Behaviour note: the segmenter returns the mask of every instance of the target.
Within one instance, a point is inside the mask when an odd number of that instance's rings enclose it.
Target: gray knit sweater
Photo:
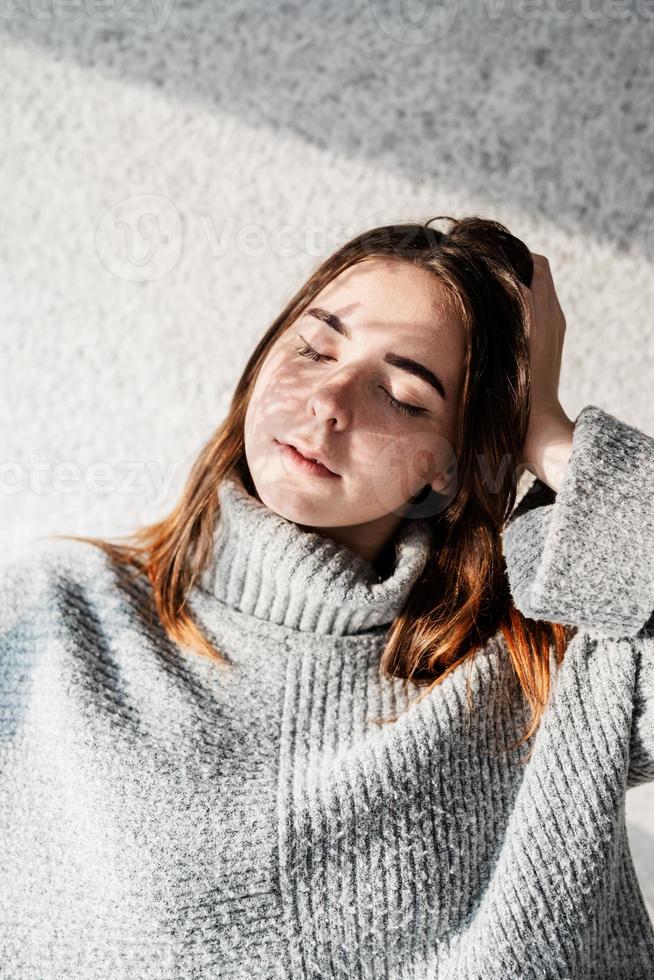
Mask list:
[[[472,674],[473,711],[466,719],[465,669],[456,671],[419,704],[396,681],[380,680],[377,668],[386,632],[427,560],[427,527],[417,519],[402,525],[394,571],[380,582],[371,566],[348,550],[272,513],[233,478],[222,485],[213,561],[191,595],[191,610],[235,667],[229,672],[172,644],[148,609],[148,584],[133,583],[91,545],[54,541],[39,544],[2,569],[0,621],[0,977],[15,980],[282,980],[564,980],[644,980],[654,978],[654,935],[635,874],[625,829],[625,789],[654,777],[654,652],[650,617],[654,606],[654,440],[591,404],[576,419],[572,454],[557,496],[537,480],[504,529],[504,546],[514,603],[528,616],[579,626],[556,680],[553,696],[526,766],[499,750],[521,732],[528,715],[499,630],[476,658]],[[397,722],[380,728],[369,717],[407,709]]]

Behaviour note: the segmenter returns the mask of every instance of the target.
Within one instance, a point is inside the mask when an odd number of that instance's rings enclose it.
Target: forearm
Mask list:
[[[534,446],[528,448],[523,459],[523,465],[540,480],[558,493],[572,450],[572,439],[575,423],[565,415],[545,420],[539,428],[539,440]]]

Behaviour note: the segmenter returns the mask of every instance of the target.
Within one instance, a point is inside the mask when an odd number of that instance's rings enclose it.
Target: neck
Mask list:
[[[349,549],[369,563],[382,578],[389,574],[393,567],[396,549],[395,541],[403,521],[402,515],[390,514],[373,521],[362,524],[321,528],[302,525],[297,525],[304,531],[328,538]]]

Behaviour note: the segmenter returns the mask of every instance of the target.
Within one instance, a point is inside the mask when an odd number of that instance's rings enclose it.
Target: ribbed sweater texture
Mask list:
[[[398,533],[395,565],[385,579],[349,549],[280,517],[251,495],[234,474],[221,484],[212,560],[189,594],[189,610],[232,665],[228,670],[171,642],[153,612],[150,588],[88,543],[42,541],[2,567],[0,581],[0,977],[10,980],[559,980],[650,980],[654,975],[654,934],[634,869],[625,827],[625,790],[654,778],[654,439],[591,404],[576,417],[572,453],[557,494],[536,479],[502,531],[512,599],[525,616],[578,626],[558,673],[540,729],[520,751],[504,752],[530,716],[500,630],[477,653],[470,668],[457,669],[418,703],[424,689],[379,676],[379,662],[388,631],[430,558],[427,522],[407,519]],[[398,721],[381,727],[374,718],[400,712]]]

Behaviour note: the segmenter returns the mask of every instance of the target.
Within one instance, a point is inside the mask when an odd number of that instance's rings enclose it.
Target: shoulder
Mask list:
[[[117,596],[128,590],[126,573],[102,549],[87,542],[61,538],[39,538],[30,543],[19,556],[0,564],[0,634],[12,630],[20,621],[35,616],[41,611],[53,614],[64,605],[77,602],[89,604],[105,597]]]

